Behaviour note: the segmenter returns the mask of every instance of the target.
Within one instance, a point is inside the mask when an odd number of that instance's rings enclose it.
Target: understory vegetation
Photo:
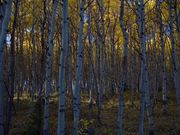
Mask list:
[[[89,100],[87,93],[82,95],[81,110],[81,114],[80,125],[78,133],[80,135],[117,135],[117,120],[118,96],[108,97],[104,98],[103,101],[104,102],[102,110],[102,118],[101,123],[97,123],[97,108],[95,103],[90,111],[89,106],[88,100]],[[35,106],[33,112],[29,109],[31,105],[30,99],[28,99],[27,95],[23,95],[17,112],[13,114],[13,118],[12,127],[10,131],[10,135],[39,135],[38,130],[42,125],[38,124],[42,122],[42,114],[38,110],[38,104],[36,103],[33,105]],[[168,112],[164,114],[162,108],[162,104],[161,95],[161,90],[154,99],[155,105],[153,109],[153,113],[155,126],[155,131],[157,135],[178,135],[178,127],[177,112],[178,112],[176,103],[174,91],[173,90],[168,92]],[[123,130],[125,135],[137,135],[138,124],[139,104],[139,96],[136,92],[130,91],[126,91],[124,95],[124,106],[123,123],[124,121]],[[49,134],[52,135],[56,135],[56,130],[57,126],[56,124],[58,114],[57,113],[57,99],[56,94],[52,94],[50,98],[50,110],[51,110],[50,114],[49,127],[50,125]],[[71,97],[67,94],[66,105],[66,112],[65,116],[67,120],[65,126],[66,134],[69,135],[71,134],[73,117],[72,106],[72,101]],[[145,134],[148,134],[147,122],[147,118],[145,116]]]

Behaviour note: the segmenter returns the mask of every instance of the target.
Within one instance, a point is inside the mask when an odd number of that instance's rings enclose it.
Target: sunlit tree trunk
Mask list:
[[[5,7],[6,5],[4,16],[2,20],[2,25],[0,33],[0,134],[3,135],[4,135],[4,115],[3,111],[4,103],[4,96],[3,96],[5,91],[4,90],[4,84],[3,69],[3,59],[4,45],[6,44],[4,44],[6,37],[9,21],[11,14],[12,6],[11,8],[12,4],[12,0],[6,0],[5,3]]]
[[[68,48],[68,0],[63,0],[62,11],[62,43],[60,59],[59,70],[59,79],[58,86],[59,98],[58,115],[58,125],[57,134],[60,135],[64,135],[65,133],[65,67],[67,54]]]
[[[84,17],[84,10],[85,0],[81,0],[80,9],[80,20],[79,29],[77,45],[76,65],[75,82],[75,88],[73,98],[73,112],[74,116],[73,127],[73,135],[77,135],[78,128],[79,124],[80,116],[80,84],[82,77],[82,70],[83,62],[84,52],[83,37],[83,33]]]
[[[53,9],[50,22],[48,34],[47,52],[46,67],[45,85],[45,96],[44,113],[44,122],[43,131],[43,135],[48,135],[49,127],[49,94],[51,90],[51,77],[52,63],[52,59],[53,43],[53,38],[55,26],[55,21],[57,5],[57,0],[53,0]]]

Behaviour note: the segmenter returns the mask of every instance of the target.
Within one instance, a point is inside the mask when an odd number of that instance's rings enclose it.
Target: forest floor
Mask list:
[[[81,117],[80,124],[79,135],[117,135],[117,113],[118,99],[116,95],[110,98],[103,99],[102,120],[100,125],[96,120],[97,116],[97,108],[95,104],[91,112],[89,111],[88,102],[88,96],[83,95],[81,99]],[[177,114],[177,109],[175,93],[176,92],[169,92],[168,99],[168,110],[167,114],[163,114],[161,96],[161,92],[158,93],[157,99],[155,103],[153,116],[154,116],[155,131],[156,135],[178,135],[177,132],[178,123]],[[136,135],[137,133],[138,124],[139,104],[139,97],[137,94],[133,94],[129,92],[125,92],[124,97],[124,104],[123,123],[124,135]],[[9,135],[23,135],[22,130],[25,130],[26,125],[30,123],[28,118],[29,112],[31,106],[30,101],[26,98],[22,98],[18,108],[15,113],[13,117],[13,121],[11,130]],[[55,135],[57,127],[57,111],[58,109],[57,98],[52,97],[50,101],[50,121],[49,123],[50,127],[49,131],[50,135]],[[66,112],[65,116],[66,122],[66,131],[67,135],[71,135],[72,127],[73,114],[72,113],[72,104],[71,98],[66,98]],[[145,130],[146,134],[148,133],[147,128],[147,120],[145,117]],[[37,117],[41,117],[38,115],[37,113]]]

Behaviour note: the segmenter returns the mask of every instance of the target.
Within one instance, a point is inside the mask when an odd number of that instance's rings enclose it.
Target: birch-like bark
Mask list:
[[[146,49],[145,32],[145,19],[144,0],[139,0],[141,1],[136,0],[137,14],[138,32],[139,39],[140,45],[140,50],[141,68],[141,73],[140,90],[141,94],[140,105],[140,110],[139,123],[139,127],[138,134],[140,135],[144,135],[144,129],[143,131],[144,121],[144,113],[145,105],[147,110],[148,125],[149,131],[149,135],[154,135],[154,128],[152,112],[152,107],[150,99],[149,85],[148,74],[147,60],[146,55]]]
[[[78,36],[77,47],[77,54],[76,59],[77,57],[76,65],[75,82],[75,88],[73,98],[73,112],[74,116],[73,127],[73,135],[77,135],[78,133],[78,129],[80,117],[80,84],[82,77],[82,69],[83,63],[84,51],[83,38],[83,34],[84,18],[84,10],[85,0],[81,0],[80,9],[80,20]]]
[[[6,44],[4,44],[6,37],[8,26],[11,14],[12,6],[12,0],[6,0],[5,3],[6,8],[5,10],[4,17],[2,22],[2,26],[0,34],[0,134],[3,135],[4,135],[4,115],[3,111],[4,103],[4,82],[3,78],[4,80],[3,73],[3,59],[4,45]]]
[[[174,83],[176,91],[177,104],[178,108],[178,115],[179,129],[180,127],[180,82],[179,84],[180,80],[178,73],[179,73],[176,59],[175,43],[174,30],[173,18],[172,9],[172,5],[173,1],[171,0],[169,0],[168,4],[169,18],[170,33],[171,49],[172,47],[171,51],[172,63],[173,67],[173,71]]]
[[[124,16],[124,0],[121,0],[120,5],[120,15],[119,20],[121,29],[123,36],[123,55],[122,70],[122,79],[120,84],[119,97],[118,115],[118,135],[122,135],[123,133],[122,125],[123,121],[123,93],[126,86],[124,85],[126,85],[126,81],[127,67],[127,61],[128,47],[127,49],[128,45],[128,32],[127,34],[126,29],[125,27],[123,18]]]
[[[57,5],[57,0],[53,0],[53,5],[51,18],[49,26],[48,38],[47,49],[46,67],[45,86],[45,96],[44,113],[44,120],[43,131],[43,135],[48,135],[49,127],[49,94],[51,90],[51,79],[52,61],[53,45],[53,38],[55,27],[55,21]]]
[[[65,67],[67,54],[68,48],[68,0],[63,0],[62,11],[62,43],[60,59],[59,70],[59,79],[58,86],[59,98],[58,115],[58,125],[57,134],[60,135],[64,135],[65,133]]]

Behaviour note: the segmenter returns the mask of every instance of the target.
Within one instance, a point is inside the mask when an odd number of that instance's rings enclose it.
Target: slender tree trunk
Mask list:
[[[93,82],[93,70],[92,72],[93,68],[92,70],[93,66],[92,68],[91,63],[92,58],[91,60],[92,54],[92,39],[93,41],[92,37],[93,38],[91,30],[91,25],[92,27],[91,20],[92,20],[91,17],[92,11],[91,0],[88,0],[88,6],[89,4],[88,11],[88,46],[89,44],[88,48],[89,47],[88,51],[89,57],[89,63],[90,67],[89,72],[89,86],[90,84],[89,91],[89,110],[91,114],[92,104],[92,96]]]
[[[31,34],[32,40],[31,38],[32,48],[32,79],[31,77],[32,81],[32,87],[31,94],[32,106],[34,102],[35,85],[35,69],[36,71],[35,67],[36,61],[35,63],[36,58],[35,41],[34,33],[35,25],[35,1],[33,0],[32,3],[32,27]]]
[[[72,46],[70,44],[70,34],[68,37],[68,41],[69,43],[68,42],[69,46],[68,52],[69,50],[68,55],[69,53],[68,58],[68,66],[69,64],[68,73],[68,88],[69,94],[70,92],[72,97],[73,96],[72,92],[73,94],[72,89]]]
[[[131,67],[130,73],[130,77],[131,79],[130,84],[130,88],[132,95],[132,103],[133,101],[134,103],[133,98],[136,88],[136,69],[135,71],[136,67],[136,57],[135,50],[133,48],[133,41],[132,37],[133,35],[132,31],[132,27],[130,24],[129,29],[129,45],[130,51],[129,49],[130,59],[130,69]]]
[[[5,127],[4,120],[4,113],[5,115],[4,111],[5,113],[4,108],[4,101],[5,91],[3,78],[0,78],[1,79],[0,82],[0,134],[4,134]],[[0,17],[1,15],[0,20],[0,33],[1,35],[3,21],[5,12],[4,13],[5,7],[5,5],[2,1],[0,4]],[[2,64],[3,60],[0,59],[0,62],[2,63],[0,63],[2,67],[0,67],[0,72],[3,71],[4,66],[2,66],[3,62]],[[0,53],[2,56],[3,54]]]
[[[68,0],[63,0],[62,15],[62,43],[60,59],[59,70],[59,80],[58,87],[59,95],[59,99],[58,116],[58,127],[57,134],[60,135],[64,135],[65,133],[65,66],[67,54],[68,48]]]
[[[99,62],[98,60],[99,68],[98,66],[99,83],[97,98],[97,102],[98,112],[97,119],[100,124],[101,120],[101,116],[103,97],[103,93],[105,93],[104,77],[105,67],[104,68],[105,60],[105,37],[104,20],[104,8],[103,1],[101,0],[96,0],[96,1],[100,15],[100,16],[98,14],[99,19],[100,18],[100,21],[98,20],[97,24],[98,38],[99,41],[97,42],[98,44],[98,58]]]
[[[5,129],[4,120],[4,115],[3,111],[4,105],[4,96],[3,96],[5,92],[4,86],[4,82],[3,67],[3,58],[4,46],[4,42],[6,38],[7,31],[10,17],[11,16],[12,0],[6,0],[5,3],[6,8],[5,11],[4,16],[2,21],[2,25],[0,35],[0,134],[3,135],[4,135],[4,127]]]
[[[121,82],[122,81],[120,85],[119,95],[119,99],[118,114],[118,135],[122,135],[123,133],[122,125],[123,121],[123,93],[126,87],[126,82],[127,66],[127,61],[128,47],[127,49],[128,45],[128,32],[127,34],[126,29],[124,23],[124,18],[123,20],[124,14],[124,0],[121,0],[120,7],[120,15],[119,20],[121,29],[123,36],[123,43],[124,41],[123,50],[123,56],[122,71],[122,78]]]
[[[174,8],[175,12],[174,10],[175,16],[175,20],[176,24],[175,22],[176,26],[178,35],[178,46],[180,49],[180,9],[178,8],[179,2],[178,0],[174,0]]]
[[[19,52],[17,60],[18,61],[18,66],[17,66],[19,70],[18,70],[20,73],[19,77],[20,79],[20,87],[17,92],[17,108],[19,108],[20,99],[21,93],[22,95],[24,85],[25,77],[26,75],[23,74],[27,71],[25,70],[23,70],[25,64],[24,63],[24,49],[23,45],[24,39],[24,28],[19,28],[20,34],[19,33],[20,37],[19,40],[20,48],[20,52],[19,50],[20,54]],[[20,61],[21,64],[19,64]]]
[[[111,49],[110,54],[110,68],[109,66],[110,70],[110,74],[111,72],[110,79],[111,77],[110,82],[110,92],[112,95],[112,97],[115,93],[115,74],[116,76],[115,72],[116,74],[115,69],[115,45],[117,41],[115,41],[115,32],[118,19],[118,18],[116,19],[115,17],[115,22],[114,22],[112,27],[109,32],[110,32],[110,51]],[[110,17],[108,17],[109,19],[110,21]]]
[[[111,39],[111,61],[110,70],[111,74],[110,87],[112,95],[116,94],[115,93],[115,88],[114,83],[115,79],[114,68],[115,70],[114,65],[115,65],[114,62],[114,49],[115,51],[114,39]],[[112,38],[114,38],[113,36]]]
[[[145,32],[145,21],[144,0],[140,0],[140,2],[136,1],[137,11],[137,15],[138,29],[138,33],[140,45],[140,50],[141,68],[141,73],[140,90],[141,94],[140,105],[140,110],[139,125],[139,129],[138,134],[140,135],[144,135],[144,129],[143,131],[144,121],[144,110],[146,106],[147,111],[148,125],[149,131],[149,135],[154,135],[154,128],[152,112],[152,107],[150,99],[149,85],[148,74],[147,60],[146,55],[146,49]]]
[[[53,0],[53,5],[51,18],[49,28],[48,35],[47,52],[46,68],[45,85],[45,96],[44,113],[44,122],[43,131],[43,135],[48,135],[49,133],[48,134],[49,128],[49,94],[51,90],[51,76],[52,72],[51,74],[52,66],[52,59],[53,43],[53,38],[55,26],[55,21],[57,5],[57,0]]]
[[[173,67],[173,71],[174,83],[176,91],[177,102],[178,110],[178,115],[179,129],[180,127],[180,82],[179,84],[180,80],[178,73],[179,73],[176,59],[175,43],[174,30],[173,21],[172,6],[172,2],[174,1],[170,0],[169,0],[168,4],[169,16],[169,20],[170,32],[171,48],[172,48],[171,51],[172,63]]]
[[[92,98],[93,92],[93,90],[94,88],[97,95],[97,102],[98,100],[98,83],[94,65],[93,59],[92,55],[93,57],[93,50],[92,41],[94,37],[92,36],[91,29],[91,16],[90,12],[92,11],[88,11],[88,19],[89,17],[88,22],[88,42],[89,46],[88,49],[88,53],[90,68],[90,86],[89,99],[90,97],[89,102],[89,109],[91,113],[91,111],[93,102]],[[98,64],[99,66],[98,59],[98,50],[96,47],[96,58],[97,58],[95,62],[96,62],[97,70],[98,68]],[[91,4],[89,7],[89,10],[91,10]],[[89,0],[89,4],[91,1]]]
[[[161,8],[161,4],[159,0],[157,0],[157,8],[158,18],[159,22],[158,20],[159,25],[160,35],[160,39],[161,51],[162,67],[162,80],[163,78],[162,83],[162,90],[163,94],[162,98],[163,102],[163,112],[166,113],[167,111],[167,96],[166,81],[166,68],[165,53],[164,41],[163,36],[164,38],[163,33],[163,29],[162,18],[161,11],[162,13]]]
[[[144,117],[145,115],[144,116],[145,108],[145,91],[142,89],[143,85],[143,81],[142,83],[143,77],[143,73],[144,75],[143,70],[142,64],[141,63],[141,67],[140,80],[140,84],[139,88],[140,94],[140,109],[139,120],[138,135],[144,135]]]
[[[46,49],[45,34],[46,23],[47,17],[46,8],[47,0],[43,0],[43,18],[41,26],[41,42],[42,52],[41,59],[41,63],[40,72],[41,70],[40,74],[40,78],[39,81],[40,81],[39,85],[38,94],[38,98],[39,106],[40,106],[39,108],[41,112],[42,97],[43,85],[45,79],[46,71],[46,64],[45,62],[46,58],[45,54],[46,52],[45,48]]]
[[[1,34],[3,20],[5,12],[5,3],[4,2],[0,2],[0,32]]]
[[[9,82],[9,86],[8,90],[10,98],[9,96],[8,111],[7,129],[6,134],[8,134],[11,122],[12,112],[13,103],[14,95],[14,86],[15,70],[15,34],[17,22],[18,9],[19,7],[18,8],[19,2],[19,0],[15,0],[14,2],[15,6],[14,17],[13,23],[13,27],[11,35],[11,42],[10,57],[10,67]]]
[[[84,52],[83,37],[83,33],[84,17],[84,10],[85,0],[81,0],[80,9],[80,20],[79,29],[77,45],[77,54],[76,58],[77,58],[76,62],[76,66],[75,81],[75,89],[73,97],[73,112],[74,116],[73,127],[73,135],[77,135],[78,133],[78,129],[80,117],[80,83],[82,79],[82,72],[83,62]]]

